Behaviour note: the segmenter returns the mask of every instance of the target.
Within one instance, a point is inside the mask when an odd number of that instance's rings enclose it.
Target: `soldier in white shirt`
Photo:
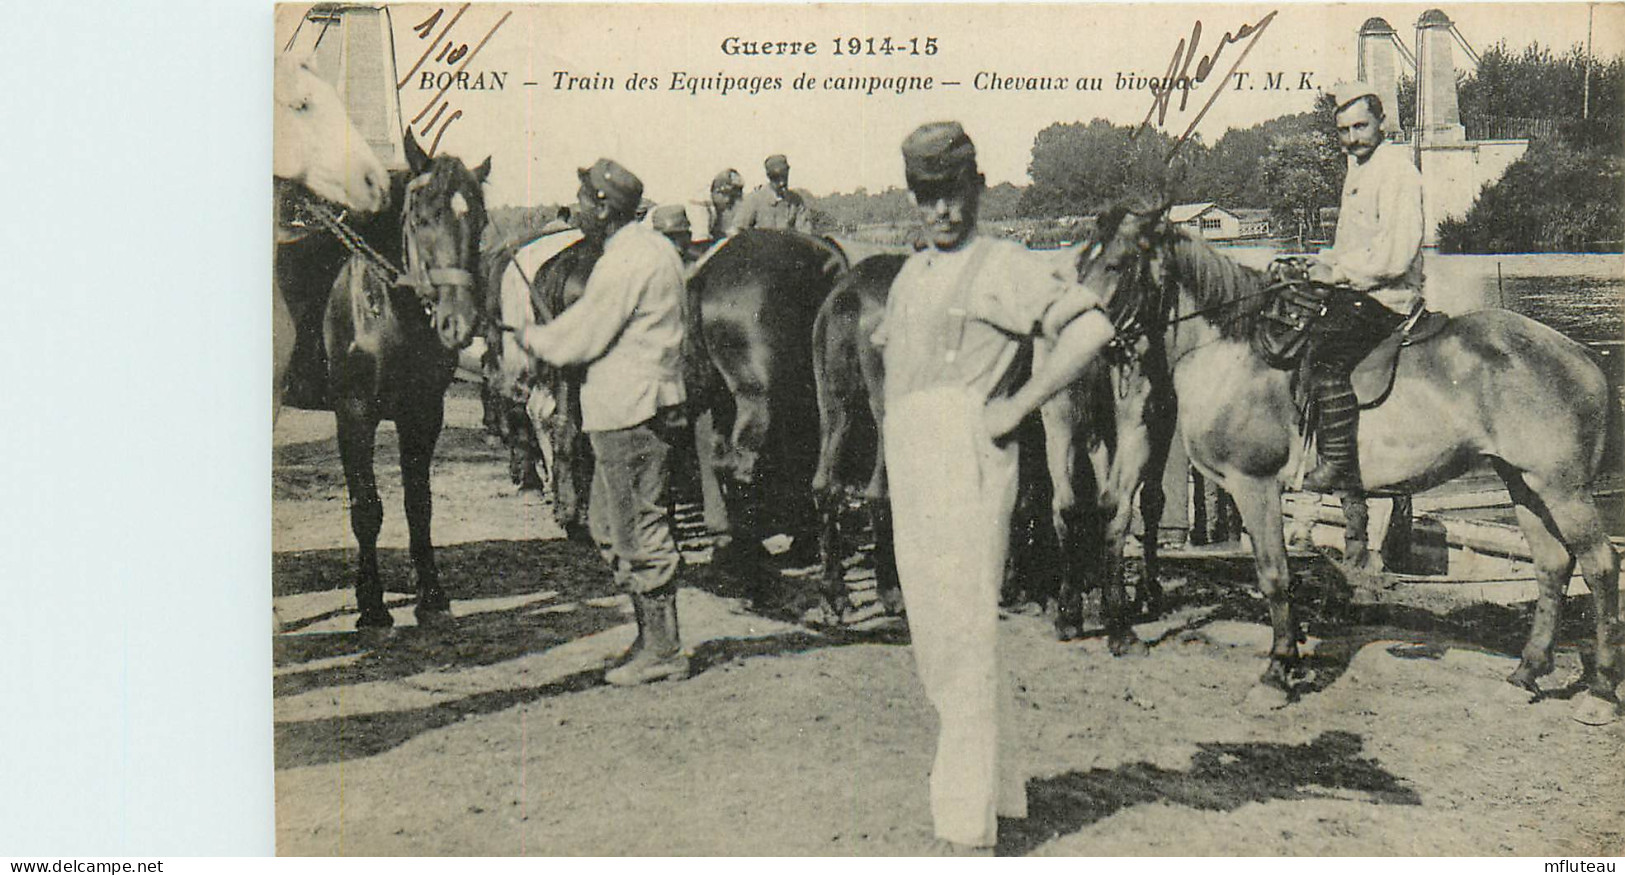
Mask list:
[[[613,161],[602,159],[581,171],[576,218],[584,235],[603,241],[603,253],[591,273],[581,299],[549,323],[527,326],[515,339],[528,353],[556,366],[587,365],[581,392],[583,426],[597,457],[588,518],[594,537],[610,562],[617,585],[632,594],[639,630],[637,639],[620,664],[605,674],[610,684],[629,685],[687,675],[690,668],[679,639],[675,577],[679,564],[666,501],[672,447],[683,431],[682,320],[683,269],[675,248],[650,225],[636,221],[643,185],[637,177]]]
[[[1355,318],[1328,317],[1317,324],[1311,372],[1320,418],[1317,440],[1319,463],[1305,478],[1304,488],[1312,491],[1361,490],[1357,445],[1358,405],[1348,376],[1358,361],[1421,303],[1423,219],[1422,181],[1405,148],[1387,143],[1381,129],[1385,107],[1367,83],[1355,82],[1335,86],[1336,122],[1341,148],[1350,156],[1333,249],[1316,256],[1309,278],[1340,287],[1332,312],[1353,314]]]

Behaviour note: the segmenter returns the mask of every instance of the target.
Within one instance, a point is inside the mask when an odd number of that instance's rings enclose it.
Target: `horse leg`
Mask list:
[[[706,530],[713,536],[726,536],[731,529],[717,470],[718,442],[715,435],[714,412],[706,408],[695,418],[694,435],[695,449]]]
[[[409,550],[417,578],[418,600],[415,613],[421,625],[427,626],[450,616],[450,601],[440,584],[431,536],[432,502],[430,471],[434,449],[443,426],[443,399],[438,395],[405,405],[411,409],[396,417],[397,435],[404,492],[404,506],[409,532]]]
[[[1520,473],[1497,461],[1496,468],[1506,482],[1535,562],[1540,586],[1534,623],[1518,667],[1508,681],[1539,695],[1536,679],[1551,671],[1553,649],[1569,581],[1577,560],[1595,602],[1596,651],[1582,678],[1589,694],[1577,701],[1575,718],[1591,725],[1612,722],[1617,716],[1618,701],[1615,690],[1622,678],[1618,585],[1618,559],[1604,532],[1594,504],[1583,490],[1566,490],[1544,485],[1534,474]]]
[[[870,518],[874,536],[874,549],[872,555],[876,579],[877,595],[886,613],[891,616],[904,616],[906,610],[896,564],[890,502],[886,497],[868,500]]]
[[[849,605],[842,562],[844,555],[840,530],[840,515],[844,505],[844,493],[837,479],[851,425],[845,405],[835,403],[826,407],[821,436],[818,465],[812,483],[812,490],[818,515],[819,529],[818,545],[822,570],[822,594],[836,622],[840,621]]]
[[[1535,614],[1530,633],[1517,667],[1508,678],[1508,682],[1538,696],[1540,692],[1536,680],[1552,671],[1552,653],[1564,606],[1565,594],[1575,563],[1545,503],[1526,480],[1524,474],[1499,461],[1492,460],[1507,488],[1522,530],[1529,545],[1538,583]]]
[[[1107,629],[1109,650],[1115,656],[1147,654],[1150,650],[1133,629],[1132,622],[1136,614],[1136,606],[1127,599],[1125,584],[1124,545],[1132,522],[1133,502],[1125,500],[1118,503],[1106,519],[1103,545],[1102,568],[1102,609]],[[1156,519],[1160,519],[1160,506],[1157,517],[1145,517],[1153,521],[1146,527],[1154,532]],[[1148,483],[1147,490],[1160,493],[1160,485],[1152,489]],[[1152,533],[1146,540],[1155,543],[1155,537]]]
[[[374,443],[378,417],[368,402],[341,396],[336,404],[337,436],[350,504],[351,525],[359,550],[356,591],[359,613],[357,628],[387,628],[393,625],[393,619],[383,605],[383,589],[378,570],[377,541],[383,518],[383,511],[376,484],[374,469]]]
[[[1237,485],[1233,494],[1243,521],[1252,538],[1256,572],[1261,590],[1268,602],[1273,635],[1269,665],[1257,684],[1249,692],[1245,706],[1255,711],[1284,707],[1290,700],[1290,682],[1300,660],[1298,648],[1300,632],[1291,600],[1291,581],[1285,546],[1283,516],[1279,483],[1273,478],[1266,480],[1236,477],[1229,479]]]
[[[555,396],[558,401],[546,439],[553,441],[554,455],[553,483],[555,519],[572,542],[594,544],[588,520],[588,499],[593,483],[594,461],[589,441],[581,430],[579,408],[579,385],[566,379],[558,382]]]
[[[761,542],[764,537],[760,489],[756,470],[762,448],[765,444],[770,417],[765,387],[753,392],[740,392],[736,387],[733,420],[726,448],[719,456],[723,491],[733,536],[725,561],[739,570],[753,573],[759,569],[765,557]]]
[[[883,428],[884,412],[882,401],[871,396],[871,409],[876,425],[875,462],[864,495],[869,512],[874,541],[874,548],[871,556],[876,578],[877,594],[886,613],[891,616],[904,616],[906,610],[896,564],[891,510],[886,475]]]
[[[273,345],[273,426],[279,417],[288,371],[294,352],[297,335],[297,328],[290,309],[280,288],[274,286],[272,323]]]
[[[1046,470],[1047,438],[1039,421],[1029,419],[1018,432],[1018,478],[1016,499],[1011,519],[1005,578],[1001,587],[1001,604],[1018,608],[1027,603],[1037,604],[1041,609],[1056,598],[1064,571],[1060,545],[1052,519],[1053,487]]]

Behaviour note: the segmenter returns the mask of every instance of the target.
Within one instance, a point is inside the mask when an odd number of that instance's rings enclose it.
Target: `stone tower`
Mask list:
[[[1457,99],[1456,79],[1453,58],[1454,24],[1442,10],[1432,9],[1424,13],[1416,22],[1417,70],[1417,136],[1421,143],[1459,143],[1465,140],[1465,130],[1461,123]]]
[[[1395,69],[1396,32],[1384,18],[1374,17],[1366,21],[1359,31],[1357,79],[1370,85],[1382,101],[1385,111],[1382,129],[1385,134],[1394,134],[1400,130],[1397,95],[1397,77]]]

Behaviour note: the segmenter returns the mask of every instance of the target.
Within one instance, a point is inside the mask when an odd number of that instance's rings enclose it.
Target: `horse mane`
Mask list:
[[[1172,280],[1183,288],[1205,320],[1218,329],[1223,338],[1245,340],[1250,338],[1259,315],[1269,298],[1263,293],[1266,281],[1260,272],[1239,263],[1218,251],[1204,239],[1184,228],[1174,227],[1166,247]]]

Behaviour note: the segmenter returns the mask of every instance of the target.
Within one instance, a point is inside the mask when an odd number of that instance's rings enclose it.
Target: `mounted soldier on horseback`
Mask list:
[[[1319,315],[1306,326],[1311,339],[1307,365],[1309,389],[1318,410],[1317,465],[1303,480],[1303,489],[1320,492],[1362,490],[1357,444],[1360,405],[1350,376],[1355,367],[1401,325],[1420,316],[1422,304],[1422,245],[1424,226],[1421,176],[1402,147],[1387,144],[1382,128],[1385,109],[1379,96],[1364,82],[1352,82],[1334,87],[1335,120],[1340,148],[1352,159],[1344,182],[1334,248],[1280,271],[1300,283],[1294,291],[1297,302],[1310,304]]]

